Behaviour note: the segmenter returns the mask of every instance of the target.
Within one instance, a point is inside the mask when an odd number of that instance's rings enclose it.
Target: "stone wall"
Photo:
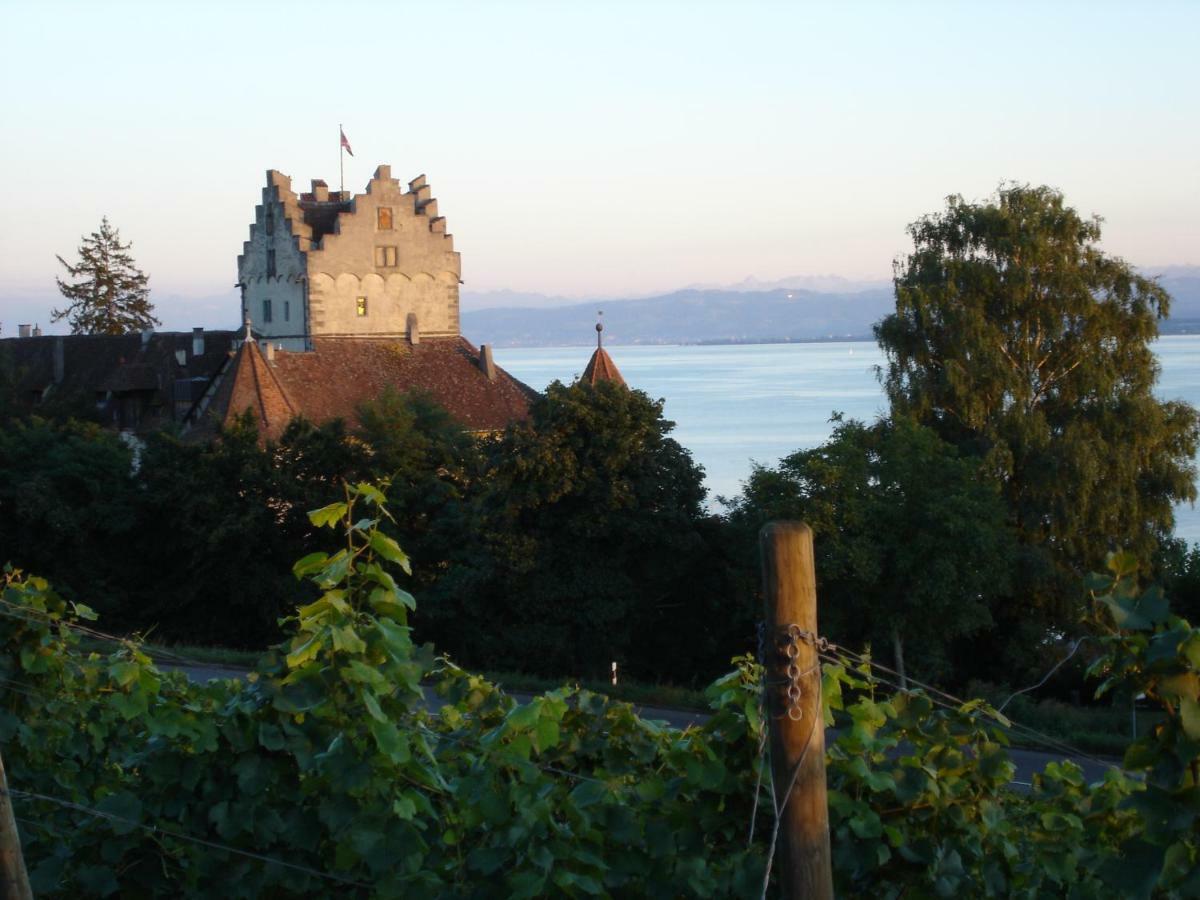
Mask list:
[[[437,204],[422,177],[411,182],[407,191],[391,176],[389,166],[379,167],[364,193],[354,196],[351,211],[339,214],[337,232],[326,235],[308,254],[310,327],[313,335],[393,336],[406,334],[408,314],[416,314],[421,335],[459,335],[459,296],[460,256],[453,248],[453,237],[445,232],[445,219],[437,215]],[[392,211],[381,217],[380,208]]]
[[[255,331],[288,348],[305,349],[307,266],[304,252],[311,243],[311,230],[305,225],[288,177],[272,170],[267,173],[268,184],[262,191],[262,201],[255,209],[255,222],[250,228],[250,239],[244,243],[243,252],[238,258],[238,281],[242,288],[243,307],[239,321],[248,314]],[[265,321],[265,303],[270,300],[272,321]],[[274,251],[274,275],[269,274],[270,251]]]

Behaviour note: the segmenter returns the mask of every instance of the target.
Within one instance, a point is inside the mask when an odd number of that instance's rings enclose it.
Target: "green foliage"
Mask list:
[[[1037,645],[1038,628],[1073,629],[1082,611],[1079,575],[1100,563],[1111,546],[1126,546],[1143,559],[1150,559],[1160,538],[1171,532],[1173,502],[1195,498],[1193,456],[1197,447],[1198,413],[1184,402],[1161,402],[1152,393],[1159,372],[1150,346],[1170,305],[1165,289],[1099,249],[1100,221],[1083,219],[1050,187],[1002,186],[996,199],[978,205],[950,196],[946,210],[910,225],[915,250],[896,266],[896,310],[875,329],[888,360],[885,383],[894,413],[912,416],[964,451],[977,456],[1001,490],[1022,551],[1015,602],[1003,625],[1013,644]]]
[[[407,619],[414,603],[388,570],[407,558],[380,527],[391,518],[375,486],[348,485],[342,500],[309,515],[312,526],[335,534],[343,546],[300,559],[293,571],[321,592],[289,618],[290,639],[263,657],[250,680],[190,684],[180,675],[158,673],[135,642],[105,657],[80,653],[69,607],[42,580],[8,572],[3,595],[0,726],[11,785],[20,790],[26,851],[37,891],[47,894],[258,897],[326,894],[396,896],[744,895],[762,876],[762,849],[745,845],[761,723],[754,718],[753,673],[723,682],[714,716],[704,729],[681,734],[638,719],[630,707],[584,691],[563,689],[522,705],[413,643]],[[426,710],[419,679],[429,672],[444,703],[437,712]],[[188,841],[183,835],[271,858],[271,863]],[[106,814],[101,818],[30,795],[54,797]]]
[[[772,823],[760,708],[761,667],[745,656],[706,692],[714,714],[703,726],[677,731],[636,717],[629,706],[577,688],[561,688],[522,704],[414,642],[408,619],[416,603],[394,580],[408,557],[381,528],[393,519],[378,487],[360,482],[307,518],[338,546],[303,557],[292,570],[318,593],[287,619],[288,639],[263,657],[249,679],[197,683],[156,670],[137,642],[125,641],[107,656],[81,650],[76,625],[96,614],[62,599],[42,580],[7,568],[0,597],[0,734],[35,891],[46,895],[491,897],[538,896],[754,896],[762,884]],[[1128,752],[1125,763],[1142,781],[1112,773],[1090,786],[1072,763],[1050,764],[1027,796],[1011,791],[1004,719],[980,701],[942,709],[921,693],[880,694],[867,664],[824,667],[827,720],[838,730],[826,757],[837,891],[844,896],[1104,897],[1196,894],[1195,772],[1200,740],[1196,716],[1200,635],[1168,612],[1159,592],[1137,590],[1129,558],[1114,558],[1112,578],[1097,581],[1097,619],[1106,629],[1103,675],[1134,680],[1167,707],[1167,721]],[[421,677],[431,678],[438,704],[426,703]]]
[[[1200,544],[1189,545],[1184,541],[1177,538],[1161,543],[1154,568],[1157,577],[1170,597],[1173,610],[1190,621],[1200,621]]]
[[[467,569],[475,580],[453,579],[454,595],[438,589],[431,598],[435,642],[479,667],[522,669],[543,674],[603,677],[614,659],[632,676],[686,683],[699,672],[715,673],[752,632],[743,610],[730,600],[724,563],[728,556],[719,523],[704,516],[703,471],[669,434],[674,424],[663,418],[661,402],[613,383],[552,385],[532,404],[530,422],[513,427],[488,448],[487,491],[483,498],[482,523],[485,551]],[[504,624],[502,628],[462,629],[457,623],[477,617]],[[721,631],[710,627],[717,615],[729,626]]]
[[[0,528],[0,544],[6,559],[28,570],[52,572],[69,588],[68,597],[86,594],[88,601],[105,606],[109,597],[123,590],[121,582],[128,574],[120,568],[127,546],[137,527],[130,450],[113,433],[92,425],[76,422],[61,424],[34,418],[27,421],[12,421],[0,430]]]
[[[52,311],[52,322],[68,319],[73,334],[100,334],[119,335],[138,331],[162,323],[153,315],[153,305],[149,300],[148,277],[138,269],[129,253],[130,243],[121,244],[118,230],[112,228],[105,216],[98,231],[84,237],[78,251],[79,261],[73,265],[57,256],[72,281],[56,279],[59,290],[69,302],[65,309]]]
[[[1091,667],[1091,674],[1103,678],[1096,692],[1100,696],[1120,685],[1131,685],[1164,710],[1163,720],[1127,748],[1124,759],[1125,769],[1142,774],[1146,789],[1130,798],[1126,805],[1137,812],[1142,828],[1120,846],[1120,857],[1107,870],[1130,896],[1150,896],[1155,884],[1177,896],[1200,895],[1200,632],[1179,616],[1172,615],[1161,587],[1142,588],[1138,581],[1138,561],[1129,553],[1109,555],[1107,576],[1091,576],[1093,603],[1092,621],[1105,652]],[[1142,876],[1131,880],[1130,869]]]
[[[260,649],[279,637],[278,621],[296,605],[295,587],[287,574],[291,559],[314,548],[313,530],[303,510],[329,501],[341,489],[336,482],[314,483],[301,469],[275,465],[276,456],[296,451],[297,444],[313,449],[314,465],[329,462],[314,446],[326,434],[303,422],[292,423],[277,447],[261,448],[255,429],[247,419],[224,431],[216,440],[206,445],[186,442],[166,433],[151,436],[142,455],[135,501],[140,527],[132,552],[123,555],[139,575],[113,617],[121,628],[153,629],[155,637],[176,642],[216,643]]]
[[[446,652],[473,665],[582,677],[606,677],[612,659],[630,676],[696,686],[722,670],[728,657],[751,636],[746,608],[736,602],[727,577],[731,552],[721,521],[703,512],[702,472],[670,434],[659,402],[615,386],[556,386],[534,405],[532,421],[486,440],[470,435],[426,397],[388,392],[357,410],[356,423],[292,421],[277,441],[262,442],[249,417],[234,423],[206,445],[165,432],[148,436],[137,472],[130,472],[127,452],[111,434],[77,425],[22,425],[0,439],[0,461],[7,464],[10,492],[60,499],[49,508],[34,501],[15,506],[1,529],[10,559],[54,577],[65,594],[85,596],[103,611],[112,629],[147,632],[157,640],[261,649],[280,637],[278,622],[297,600],[285,574],[290,561],[321,546],[305,511],[337,501],[341,482],[387,481],[387,500],[399,513],[380,527],[411,556],[414,571],[405,586],[424,597],[418,625]],[[68,533],[91,535],[84,554],[47,539],[40,520],[50,515],[80,520]],[[79,471],[89,471],[95,499],[61,495]],[[462,629],[464,618],[506,622],[505,628]],[[709,627],[717,615],[731,624],[727,630]],[[111,541],[97,540],[106,527],[115,531]],[[664,628],[679,640],[661,641]]]
[[[1038,697],[1047,687],[1030,693],[1014,695],[1012,686],[970,681],[962,695],[984,699],[997,706],[1007,703],[1004,707],[1006,715],[1028,727],[1086,752],[1120,759],[1133,737],[1131,698],[1124,695],[1089,704],[1082,701],[1091,694],[1082,692],[1073,703],[1050,697]],[[1137,724],[1136,733],[1141,734],[1154,727],[1162,719],[1162,714],[1154,709],[1141,708],[1136,711]],[[1087,668],[1088,643],[1085,643],[1075,659],[1080,661],[1081,672]],[[1071,672],[1067,677],[1069,684],[1084,684],[1084,679]]]
[[[814,529],[823,630],[841,643],[885,645],[894,648],[898,669],[903,671],[902,646],[911,643],[921,648],[912,663],[925,678],[947,673],[955,640],[976,633],[991,623],[990,605],[1007,590],[1014,552],[997,489],[980,476],[978,462],[961,456],[931,430],[904,419],[882,420],[871,426],[837,419],[829,442],[784,458],[777,468],[756,467],[731,517],[746,547],[752,547],[750,535],[771,519],[802,519]]]
[[[940,709],[921,692],[880,696],[866,667],[826,666],[825,698],[841,733],[828,753],[827,772],[835,878],[840,895],[883,897],[1034,897],[1045,896],[1106,897],[1112,894],[1095,869],[1112,858],[1113,847],[1136,832],[1137,816],[1121,807],[1135,786],[1114,771],[1099,784],[1087,786],[1073,762],[1054,763],[1035,778],[1031,794],[1023,797],[1008,786],[1015,770],[1007,755],[1006,720],[981,701],[971,701],[960,708]]]

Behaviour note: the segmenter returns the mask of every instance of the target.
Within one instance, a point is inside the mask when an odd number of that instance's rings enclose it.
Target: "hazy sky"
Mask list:
[[[856,278],[888,277],[892,259],[908,247],[904,226],[954,193],[982,199],[1004,179],[1053,184],[1081,211],[1105,216],[1105,248],[1141,265],[1200,263],[1200,117],[1198,111],[1200,3],[964,3],[572,2],[202,3],[0,2],[0,69],[4,106],[0,167],[9,179],[0,220],[0,315],[10,336],[17,321],[46,320],[59,264],[106,213],[145,270],[167,327],[230,326],[238,307],[180,299],[228,294],[266,168],[280,168],[302,186],[316,176],[338,185],[337,123],[343,122],[357,157],[346,159],[346,187],[360,193],[377,163],[388,162],[402,179],[426,172],[462,256],[466,290],[508,289],[583,296],[647,293],[692,283],[830,273]]]

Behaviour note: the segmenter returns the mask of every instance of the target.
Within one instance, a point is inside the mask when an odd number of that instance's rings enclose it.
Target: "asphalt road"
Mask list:
[[[1119,760],[1100,760],[1084,757],[1078,757],[1021,748],[1009,748],[1009,754],[1017,768],[1012,784],[1019,789],[1030,787],[1033,773],[1040,772],[1049,763],[1070,759],[1081,767],[1088,782],[1099,780],[1107,768],[1119,766]],[[682,729],[694,724],[700,724],[707,720],[707,715],[696,711],[644,706],[634,706],[639,715],[646,719],[665,722],[674,727]],[[237,678],[245,675],[245,670],[231,667],[214,666],[179,666],[167,664],[160,664],[162,668],[184,671],[194,681],[205,681],[217,678]],[[427,701],[432,709],[437,709],[442,703],[430,689],[426,689]],[[512,696],[526,703],[534,694],[511,690]],[[827,741],[831,743],[835,735],[831,731],[827,735]]]

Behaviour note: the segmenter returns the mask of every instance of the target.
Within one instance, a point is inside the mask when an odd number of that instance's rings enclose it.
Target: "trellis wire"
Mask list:
[[[1066,742],[1012,719],[1008,719],[1008,724],[982,709],[979,714],[985,716],[1001,728],[1005,728],[1057,752],[1085,759],[1108,768],[1120,768],[1111,761],[1102,759],[1086,752]],[[953,712],[968,702],[909,676],[907,680],[924,691],[934,704]],[[863,664],[898,677],[898,672],[870,658],[836,645],[829,645],[839,653],[844,654],[853,662]],[[911,690],[896,682],[874,673],[871,677],[897,691],[904,692]],[[834,664],[844,664],[846,660],[826,653],[822,658]]]
[[[129,825],[152,834],[158,834],[240,856],[298,871],[323,879],[351,886],[369,889],[372,885],[346,877],[324,872],[299,864],[289,862],[265,855],[196,837],[176,830],[147,824],[81,804],[44,794],[9,788],[6,793],[12,799],[29,799],[38,800],[98,818]]]
[[[185,665],[200,668],[213,668],[214,664],[194,659],[160,647],[151,647],[140,643],[134,638],[115,635],[66,619],[57,619],[32,607],[22,606],[0,598],[0,605],[9,609],[0,609],[0,615],[36,624],[42,624],[53,627],[62,626],[92,639],[122,646],[135,646],[152,659],[171,661],[178,665]]]

